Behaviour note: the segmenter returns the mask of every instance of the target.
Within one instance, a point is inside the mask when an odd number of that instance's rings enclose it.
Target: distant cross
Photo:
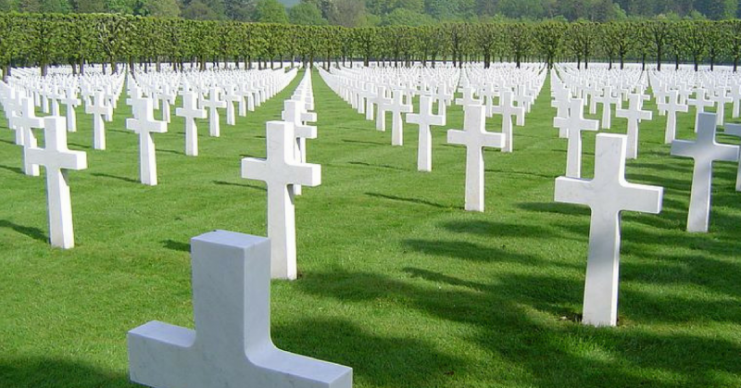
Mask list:
[[[741,84],[733,83],[730,88],[730,94],[729,94],[733,101],[732,114],[732,118],[738,118],[741,112]]]
[[[446,110],[447,106],[451,99],[450,94],[448,90],[447,85],[441,82],[436,88],[435,95],[435,99],[437,103],[437,114],[441,116],[446,116]]]
[[[505,135],[500,133],[490,133],[485,130],[485,107],[481,105],[466,105],[464,112],[464,130],[449,130],[447,134],[448,144],[457,144],[466,146],[467,150],[466,167],[465,210],[484,212],[484,162],[483,147],[503,148],[505,143]]]
[[[369,82],[368,85],[367,95],[365,100],[366,104],[365,110],[366,120],[372,121],[374,118],[374,99],[376,98],[378,91],[374,84]]]
[[[46,170],[48,210],[51,245],[60,248],[69,249],[74,247],[74,235],[72,218],[71,197],[66,170],[82,170],[87,168],[87,160],[85,152],[71,151],[67,148],[67,134],[65,120],[61,117],[46,117],[44,120],[45,148],[29,148],[26,152],[26,162],[31,164],[44,166]]]
[[[311,117],[304,116],[304,103],[296,100],[286,100],[284,103],[284,110],[281,116],[283,120],[294,124],[294,133],[295,137],[294,148],[296,161],[299,163],[306,163],[306,139],[316,139],[318,134],[315,126],[304,125],[304,121],[310,121],[305,119]],[[294,195],[302,195],[302,190],[301,185],[295,184],[293,187]]]
[[[716,142],[716,118],[714,113],[700,113],[697,120],[697,137],[696,141],[675,140],[672,144],[670,155],[694,158],[694,166],[687,228],[687,232],[707,232],[709,228],[709,222],[712,186],[712,166],[714,161],[739,161],[739,146],[720,144]]]
[[[10,120],[13,126],[22,135],[23,157],[23,166],[25,174],[31,176],[40,176],[39,165],[29,163],[27,155],[29,149],[37,147],[37,140],[32,129],[39,129],[44,128],[44,122],[43,118],[36,117],[35,112],[35,107],[32,99],[24,97],[20,97],[19,107],[19,111],[17,115],[12,115]]]
[[[665,144],[670,144],[676,139],[676,113],[679,112],[688,113],[688,105],[681,104],[679,100],[679,92],[676,90],[671,90],[666,93],[666,99],[658,104],[658,107],[664,111],[667,117],[667,122],[665,132]]]
[[[129,331],[127,338],[131,381],[155,388],[195,388],[218,387],[273,388],[352,388],[352,368],[317,360],[283,351],[274,346],[270,334],[270,255],[271,243],[265,238],[223,231],[215,231],[191,239],[192,263],[193,313],[196,330],[153,321]]]
[[[397,146],[403,146],[403,123],[404,121],[402,113],[409,113],[413,111],[413,106],[403,103],[404,94],[404,90],[394,90],[393,95],[394,96],[393,103],[389,105],[388,109],[391,113],[392,119],[392,145]]]
[[[741,124],[728,124],[728,122],[725,126],[725,134],[738,137],[741,137]],[[736,191],[741,191],[741,164],[740,162],[737,170]]]
[[[184,118],[185,124],[185,153],[189,156],[198,156],[198,131],[195,119],[205,119],[207,115],[205,110],[198,107],[198,98],[196,93],[190,92],[185,92],[183,95],[183,108],[176,108],[176,116]]]
[[[221,89],[215,86],[209,90],[209,98],[202,100],[201,107],[209,109],[210,129],[210,136],[215,137],[220,137],[220,119],[218,111],[218,108],[226,108],[227,103],[220,98],[221,94]]]
[[[568,142],[566,177],[580,178],[581,168],[582,149],[581,131],[585,130],[594,131],[598,131],[599,122],[596,120],[591,120],[583,118],[584,108],[583,100],[575,98],[571,99],[568,118],[558,118],[554,119],[555,126],[567,135]]]
[[[242,96],[238,95],[236,91],[236,87],[232,86],[229,90],[229,92],[225,94],[224,98],[226,105],[226,119],[227,125],[236,125],[236,111],[234,103],[238,103],[243,100]]]
[[[619,109],[615,112],[617,117],[626,118],[628,121],[628,126],[627,130],[628,142],[627,157],[630,159],[636,159],[638,154],[639,124],[641,120],[652,120],[652,111],[643,111],[642,108],[643,99],[641,94],[629,94],[629,106],[627,110]]]
[[[498,114],[502,114],[502,132],[505,136],[505,145],[501,152],[509,153],[513,152],[513,129],[512,116],[515,116],[519,122],[521,117],[524,118],[525,112],[525,107],[517,107],[512,104],[513,98],[513,92],[509,90],[505,90],[501,92],[500,105],[492,107],[492,112]]]
[[[386,90],[387,90],[385,86],[380,86],[378,94],[375,99],[377,113],[376,122],[376,129],[385,132],[386,130],[386,114],[393,103],[393,99],[386,97]]]
[[[91,103],[86,106],[86,113],[93,115],[93,131],[94,149],[99,150],[106,150],[106,138],[104,117],[111,113],[112,107],[107,103],[102,91],[95,92]]]
[[[418,171],[430,172],[432,168],[432,138],[430,126],[442,126],[446,125],[446,119],[445,115],[435,115],[433,112],[433,97],[423,94],[420,98],[420,113],[409,113],[406,118],[407,123],[419,125],[418,160]]]
[[[60,116],[60,110],[59,101],[66,97],[63,91],[60,86],[56,85],[51,85],[49,96],[51,100],[51,116]]]
[[[67,128],[69,132],[76,132],[77,126],[76,112],[75,108],[81,104],[81,100],[77,96],[77,89],[75,86],[71,86],[66,89],[65,94],[61,102],[66,105],[66,116]]]
[[[456,104],[461,106],[464,108],[468,106],[478,105],[482,105],[482,100],[474,98],[474,93],[475,91],[473,87],[464,87],[462,91],[462,97],[455,100]]]
[[[321,166],[297,162],[294,153],[294,124],[286,122],[273,121],[267,123],[267,156],[265,160],[253,158],[246,158],[242,160],[242,178],[265,181],[267,185],[268,229],[268,237],[271,242],[271,265],[273,278],[294,280],[297,276],[295,214],[294,197],[291,185],[303,185],[313,187],[321,185]]]
[[[593,181],[564,177],[557,177],[555,187],[555,201],[574,204],[588,205],[591,209],[591,219],[589,248],[584,297],[583,324],[595,326],[615,326],[617,322],[617,311],[620,251],[620,215],[623,210],[644,212],[656,214],[661,211],[662,205],[663,188],[629,183],[625,180],[626,140],[625,135],[609,134],[597,134],[596,139],[596,147],[595,172]]]
[[[606,129],[611,129],[612,105],[619,106],[620,102],[620,95],[613,95],[612,89],[609,85],[605,89],[603,94],[596,99],[596,101],[601,103],[603,107],[602,111],[601,128]]]
[[[725,116],[725,104],[733,102],[733,98],[728,95],[728,89],[724,86],[717,86],[711,94],[710,99],[716,106],[716,113],[717,125],[723,125]]]
[[[163,133],[167,132],[167,123],[162,121],[155,121],[153,115],[153,101],[145,97],[134,101],[133,110],[134,118],[126,120],[126,127],[139,135],[140,145],[140,175],[141,183],[146,185],[155,186],[158,184],[157,177],[156,151],[152,133]]]
[[[698,121],[700,113],[704,113],[704,109],[707,107],[711,107],[715,104],[711,100],[706,98],[706,91],[702,88],[698,88],[695,90],[696,98],[694,99],[687,99],[687,104],[696,108],[695,132],[696,134],[699,127]]]

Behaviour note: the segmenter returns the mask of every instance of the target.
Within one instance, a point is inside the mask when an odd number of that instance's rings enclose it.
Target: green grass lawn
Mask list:
[[[465,148],[446,144],[445,129],[463,126],[460,107],[449,108],[448,127],[434,129],[433,173],[416,172],[417,128],[407,124],[404,147],[391,147],[390,131],[383,133],[334,94],[315,73],[314,82],[319,138],[308,142],[308,161],[322,165],[322,186],[306,189],[296,200],[299,280],[272,282],[272,339],[282,349],[354,367],[355,387],[736,387],[741,386],[741,239],[741,196],[734,191],[737,165],[716,162],[710,234],[685,233],[693,160],[668,156],[670,147],[663,144],[665,116],[641,124],[639,159],[627,162],[628,181],[665,187],[664,208],[660,215],[624,214],[618,327],[598,329],[579,325],[590,223],[588,208],[554,203],[554,179],[565,171],[566,141],[557,137],[546,85],[524,127],[515,127],[514,154],[486,150],[486,212],[471,213],[463,211]],[[107,123],[108,151],[92,151],[91,117],[79,114],[79,131],[69,135],[70,148],[88,152],[89,169],[70,173],[77,247],[67,252],[48,246],[45,178],[29,178],[20,172],[21,151],[3,120],[0,130],[0,387],[128,387],[126,332],[153,319],[192,328],[189,239],[214,229],[266,235],[266,196],[264,183],[240,179],[240,159],[265,156],[265,121],[278,119],[282,105],[301,79],[300,74],[291,86],[232,127],[222,124],[222,138],[209,138],[207,121],[199,122],[200,157],[185,157],[183,120],[175,116],[167,134],[155,135],[160,186],[147,187],[138,183],[138,137],[124,128],[129,109],[122,98],[113,123]],[[592,176],[594,133],[585,133],[583,176]],[[693,138],[694,115],[680,115],[678,138]],[[613,132],[625,132],[626,120],[613,119]],[[488,129],[499,131],[501,119],[488,120]]]

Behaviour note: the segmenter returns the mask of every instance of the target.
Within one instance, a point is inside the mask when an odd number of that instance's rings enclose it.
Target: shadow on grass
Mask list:
[[[89,365],[74,361],[45,358],[12,358],[4,357],[0,362],[0,387],[27,388],[95,388],[99,387],[114,388],[122,387],[133,388],[139,386],[130,382],[127,375],[105,370]]]
[[[513,175],[530,176],[536,178],[555,179],[560,176],[559,174],[549,175],[534,173],[531,172],[515,171],[500,169],[485,169],[486,172],[494,173],[506,175]]]
[[[238,187],[254,189],[254,190],[267,191],[267,188],[254,185],[252,185],[244,183],[235,183],[217,180],[214,180],[213,183],[220,186],[227,186]]]
[[[441,209],[462,209],[462,207],[456,206],[446,206],[442,204],[432,202],[420,199],[412,198],[407,198],[388,195],[378,193],[366,192],[365,195],[376,198],[386,199],[388,200],[404,202],[417,204],[429,206]]]
[[[649,326],[633,327],[634,317],[645,318],[657,304],[675,304],[674,308],[682,308],[680,299],[664,299],[644,293],[623,293],[629,307],[621,310],[621,320],[628,325],[616,328],[592,328],[570,321],[577,314],[571,306],[580,305],[584,285],[580,280],[544,274],[506,274],[486,283],[462,279],[427,269],[407,267],[403,270],[410,278],[390,277],[374,273],[341,271],[307,274],[297,286],[302,292],[335,299],[345,303],[374,304],[383,303],[387,309],[401,311],[412,309],[455,323],[457,327],[471,327],[457,332],[447,332],[443,335],[460,336],[475,347],[504,360],[504,364],[526,372],[513,374],[519,381],[512,381],[480,367],[481,359],[449,358],[434,351],[444,345],[399,339],[389,345],[390,338],[373,338],[362,332],[367,328],[329,321],[280,327],[279,338],[295,351],[353,366],[358,376],[378,385],[405,387],[458,386],[472,376],[484,386],[499,386],[505,381],[512,385],[545,387],[566,386],[610,387],[674,387],[739,386],[741,366],[737,361],[741,346],[723,338],[694,335]],[[703,313],[719,307],[734,309],[730,306],[714,305],[698,312]],[[378,363],[390,353],[390,361]],[[467,354],[454,349],[453,354]],[[399,319],[412,323],[402,315]],[[690,308],[702,307],[693,303]]]
[[[16,145],[14,141],[4,140],[6,139],[0,139],[0,142],[12,145]],[[0,128],[2,128],[1,126]]]
[[[407,169],[395,166],[380,164],[374,164],[363,162],[348,162],[348,164],[352,165],[370,167],[380,168],[385,169],[389,169],[401,171],[410,171]]]
[[[190,244],[168,239],[169,240],[165,240],[161,241],[161,242],[166,249],[190,253],[191,249],[190,248]]]
[[[379,142],[368,141],[354,140],[343,139],[342,142],[346,143],[357,144],[375,145],[384,146],[388,145],[387,143]]]
[[[142,183],[139,181],[134,179],[123,177],[108,174],[102,173],[91,173],[92,176],[104,178],[114,179],[130,183],[133,183],[137,184]]]
[[[469,221],[452,221],[441,224],[446,230],[457,233],[466,233],[489,237],[519,237],[528,238],[561,237],[551,230],[541,226],[494,222],[490,221],[474,220]]]
[[[520,254],[507,251],[504,244],[501,249],[489,247],[469,242],[461,241],[418,240],[403,240],[403,245],[418,252],[433,256],[440,256],[480,262],[492,262],[490,263],[503,262],[529,264],[535,264],[542,263],[541,259],[534,256]]]
[[[38,228],[19,225],[9,221],[5,220],[0,220],[0,228],[6,228],[11,229],[18,233],[25,235],[35,240],[43,242],[48,243],[49,239],[45,232]]]
[[[2,169],[15,173],[20,174],[24,174],[23,170],[21,168],[17,167],[13,167],[2,165],[0,165],[0,169]]]
[[[579,216],[590,216],[591,212],[590,208],[585,206],[554,202],[522,202],[515,205],[521,209],[532,212],[541,213],[549,213]]]
[[[273,323],[273,339],[280,348],[303,355],[352,367],[356,382],[361,379],[367,386],[382,387],[436,387],[449,386],[452,377],[455,373],[466,369],[466,360],[459,356],[454,356],[442,353],[431,343],[425,340],[392,335],[382,336],[371,334],[378,331],[357,326],[351,322],[326,319],[305,319],[298,322],[287,324]]]

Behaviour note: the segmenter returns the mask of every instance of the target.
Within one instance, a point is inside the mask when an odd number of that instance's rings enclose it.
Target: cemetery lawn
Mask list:
[[[385,134],[335,95],[315,72],[313,80],[320,138],[308,142],[308,161],[322,165],[322,185],[296,198],[299,280],[272,282],[273,341],[282,349],[354,367],[355,387],[736,387],[741,386],[741,219],[740,194],[735,193],[736,164],[716,162],[710,234],[685,233],[693,161],[669,156],[669,146],[663,144],[664,116],[641,124],[639,159],[627,162],[628,181],[665,187],[664,208],[660,215],[624,213],[618,327],[598,329],[579,325],[590,221],[588,208],[553,202],[554,179],[565,171],[566,140],[557,138],[547,83],[524,127],[515,127],[514,154],[486,150],[486,212],[471,213],[463,211],[465,148],[446,144],[445,129],[463,127],[460,107],[450,107],[447,127],[434,129],[433,172],[416,172],[417,128],[406,124],[404,147],[391,147],[390,118]],[[153,319],[192,328],[189,238],[216,229],[266,235],[266,196],[264,183],[240,179],[240,159],[265,156],[265,121],[278,119],[283,103],[301,79],[301,72],[292,85],[232,127],[222,122],[222,138],[209,138],[207,121],[199,121],[200,157],[185,157],[183,119],[174,116],[167,134],[155,134],[160,186],[147,187],[138,183],[138,137],[124,128],[129,109],[122,98],[113,123],[107,123],[108,151],[92,151],[92,118],[78,109],[79,132],[69,134],[70,149],[87,151],[90,169],[69,173],[77,247],[67,252],[48,246],[45,180],[21,174],[20,150],[4,119],[0,131],[0,387],[133,387],[127,376],[126,332]],[[583,175],[593,176],[594,133],[585,133]],[[678,139],[692,139],[693,115],[679,114]],[[614,118],[612,132],[625,132],[626,120]],[[489,119],[488,129],[499,131],[501,119]],[[738,139],[721,136],[722,141],[738,144]]]

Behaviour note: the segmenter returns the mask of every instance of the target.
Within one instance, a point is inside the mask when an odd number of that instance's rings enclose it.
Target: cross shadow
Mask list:
[[[174,151],[176,150],[162,149],[157,149],[156,152],[166,153],[178,155],[183,155],[184,153],[185,152]]]
[[[560,174],[548,175],[529,172],[515,171],[499,169],[485,169],[486,172],[498,173],[506,175],[522,175],[550,179],[555,179],[560,176]]]
[[[371,141],[351,140],[347,139],[343,139],[342,142],[346,143],[357,144],[376,145],[381,145],[379,146],[387,145],[386,143],[376,142]]]
[[[390,200],[424,205],[442,209],[462,209],[462,207],[456,206],[446,206],[442,204],[432,202],[420,199],[410,198],[406,198],[382,194],[378,193],[366,192],[365,195],[372,197]]]
[[[0,228],[6,228],[14,230],[14,231],[25,235],[35,240],[43,242],[48,243],[49,239],[45,232],[38,228],[19,225],[9,221],[5,220],[0,220]]]
[[[12,172],[20,174],[24,174],[23,170],[22,169],[17,167],[13,167],[2,165],[0,165],[0,169],[3,169]]]
[[[68,143],[69,146],[72,146],[77,148],[86,149],[90,149],[93,147],[86,145],[84,145],[76,143]]]
[[[267,188],[254,185],[252,185],[244,183],[235,183],[223,181],[215,180],[214,179],[213,183],[220,186],[227,186],[238,187],[254,189],[254,190],[267,191]]]
[[[0,387],[24,388],[57,387],[63,386],[86,387],[129,387],[134,388],[138,386],[130,382],[128,376],[116,372],[104,370],[75,361],[36,357],[11,358],[7,357],[0,361]]]
[[[166,249],[190,253],[190,244],[188,243],[184,243],[176,241],[171,239],[167,239],[167,240],[160,241]]]
[[[562,237],[552,231],[542,226],[506,223],[478,220],[461,221],[458,220],[442,223],[443,228],[451,232],[460,233],[465,233],[489,237],[516,237],[531,238],[536,235],[538,238],[549,237]]]
[[[539,213],[545,212],[549,213],[570,215],[579,216],[590,215],[591,213],[590,209],[585,206],[554,202],[537,203],[535,202],[528,202],[526,203],[517,203],[516,206],[521,209],[528,211]]]
[[[9,141],[4,139],[0,139],[0,142],[12,145],[16,145],[14,141]]]
[[[137,184],[141,182],[139,181],[134,179],[123,177],[116,176],[108,174],[100,173],[93,173],[90,175],[97,177],[107,178],[114,179],[130,183],[135,183]]]
[[[379,164],[372,164],[364,162],[348,162],[348,164],[361,166],[372,167],[387,169],[391,169],[401,171],[409,171],[406,169],[395,166]]]

